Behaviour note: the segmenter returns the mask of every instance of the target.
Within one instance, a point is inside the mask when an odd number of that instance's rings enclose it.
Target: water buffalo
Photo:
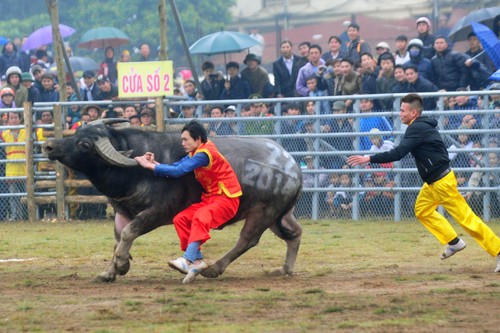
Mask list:
[[[153,230],[162,225],[170,224],[177,213],[191,204],[200,200],[202,189],[192,173],[177,179],[156,176],[150,171],[139,166],[133,157],[142,155],[148,151],[153,152],[157,161],[164,163],[173,163],[185,156],[178,133],[149,132],[129,127],[119,129],[109,125],[115,121],[108,120],[78,129],[74,136],[58,140],[48,140],[42,148],[49,159],[59,161],[63,164],[86,175],[95,187],[107,197],[115,211],[115,245],[113,258],[108,268],[94,279],[98,282],[113,282],[117,274],[125,275],[130,267],[130,249],[134,240],[138,237]],[[302,187],[302,175],[299,167],[293,158],[280,146],[272,140],[230,136],[211,138],[235,170],[243,190],[240,206],[236,216],[223,226],[245,220],[236,245],[202,273],[206,277],[214,278],[222,274],[230,263],[258,243],[263,232],[268,228],[287,243],[285,263],[273,272],[277,274],[292,274],[300,243],[302,229],[292,214]]]

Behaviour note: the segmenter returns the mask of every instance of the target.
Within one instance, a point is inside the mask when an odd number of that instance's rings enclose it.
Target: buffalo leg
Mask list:
[[[202,276],[210,278],[215,278],[222,274],[230,263],[236,259],[251,248],[257,245],[263,233],[268,227],[265,223],[258,223],[263,220],[261,218],[247,217],[239,238],[235,246],[222,257],[202,272]]]
[[[273,271],[269,272],[270,275],[292,275],[298,252],[301,240],[302,228],[293,215],[293,210],[290,210],[282,219],[282,224],[289,232],[288,237],[285,237],[280,231],[276,224],[271,226],[270,230],[286,242],[287,248],[285,262],[283,266]]]

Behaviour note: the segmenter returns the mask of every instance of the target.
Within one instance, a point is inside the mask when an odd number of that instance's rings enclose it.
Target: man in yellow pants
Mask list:
[[[500,238],[477,216],[473,212],[457,189],[457,183],[454,173],[449,166],[448,153],[440,135],[436,128],[437,120],[421,115],[424,103],[418,94],[408,94],[402,100],[400,112],[400,120],[408,126],[400,144],[392,150],[371,156],[350,156],[347,161],[352,166],[368,163],[385,163],[400,160],[410,152],[414,157],[420,177],[425,182],[417,198],[415,205],[415,214],[419,221],[443,244],[448,244],[440,259],[446,259],[465,248],[466,244],[457,234],[448,221],[436,211],[437,205],[442,205],[450,214],[479,244],[489,254],[497,257],[497,264],[494,272],[500,272]]]

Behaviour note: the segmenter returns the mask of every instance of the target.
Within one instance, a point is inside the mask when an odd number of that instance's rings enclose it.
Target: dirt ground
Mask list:
[[[40,248],[35,260],[0,262],[0,332],[389,332],[500,332],[500,274],[491,273],[495,262],[469,240],[469,249],[443,263],[436,258],[436,243],[418,230],[417,241],[412,244],[415,251],[405,256],[398,247],[406,239],[404,233],[393,245],[384,240],[367,249],[353,243],[350,234],[359,235],[364,230],[336,230],[325,239],[309,236],[303,240],[303,252],[292,277],[267,277],[265,270],[279,265],[284,253],[284,245],[271,235],[264,237],[258,247],[232,264],[222,276],[216,279],[199,278],[190,285],[181,285],[182,275],[165,267],[166,260],[176,253],[175,238],[167,244],[158,236],[136,242],[131,272],[110,284],[97,284],[90,282],[109,262],[110,252],[87,240],[100,237],[109,247],[110,235],[102,236],[99,228],[77,245],[60,244],[55,248],[49,244],[58,244],[59,236],[47,236],[48,241],[37,244],[21,239],[25,247]],[[217,234],[205,252],[222,253],[227,247],[221,246],[236,235],[232,232]],[[316,225],[316,234],[321,235],[328,226]],[[0,260],[5,258],[5,246],[0,246]],[[19,257],[29,258],[23,254],[23,244],[19,244]],[[414,230],[410,229],[407,233],[415,240]],[[274,246],[280,250],[275,255]]]

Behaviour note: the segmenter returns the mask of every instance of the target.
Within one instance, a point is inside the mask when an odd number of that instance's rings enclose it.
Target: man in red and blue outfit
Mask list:
[[[222,225],[235,216],[238,209],[242,191],[236,175],[231,166],[213,143],[207,139],[207,132],[198,121],[194,120],[184,126],[181,133],[182,146],[188,154],[179,161],[172,164],[160,164],[154,160],[154,154],[149,152],[141,156],[135,158],[142,167],[152,170],[156,176],[164,176],[177,178],[194,171],[195,176],[202,186],[204,191],[201,198],[201,202],[193,204],[176,215],[173,220],[180,242],[181,250],[185,252],[182,257],[169,261],[169,266],[187,275],[182,283],[190,283],[209,265],[204,261],[200,248],[210,237],[209,231]]]

